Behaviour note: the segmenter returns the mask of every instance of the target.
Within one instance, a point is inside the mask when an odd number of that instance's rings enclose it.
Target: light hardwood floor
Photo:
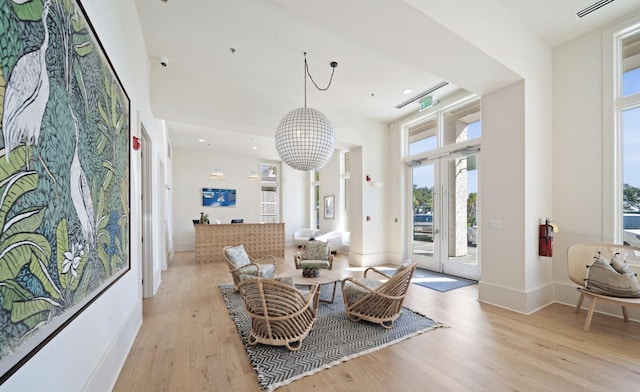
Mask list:
[[[417,336],[373,353],[362,356],[279,388],[278,392],[293,391],[611,391],[640,391],[640,323],[624,323],[622,319],[596,314],[589,333],[583,332],[585,310],[576,315],[571,307],[555,304],[527,316],[478,302],[476,285],[442,293],[412,284],[405,305],[449,326]],[[114,391],[259,391],[256,375],[245,353],[235,327],[228,315],[217,286],[232,281],[225,264],[195,264],[194,252],[180,252],[175,255],[167,271],[162,273],[162,283],[156,296],[143,301],[143,324],[116,384]],[[345,256],[338,256],[333,268],[345,276],[359,276],[363,272],[358,268],[350,268]],[[287,250],[286,262],[292,262],[292,248]]]

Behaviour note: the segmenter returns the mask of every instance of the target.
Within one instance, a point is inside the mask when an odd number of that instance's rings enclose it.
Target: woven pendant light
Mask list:
[[[331,62],[332,71],[331,78],[327,87],[323,89],[319,88],[309,73],[305,52],[305,103],[304,107],[295,109],[286,114],[278,125],[275,136],[275,145],[280,158],[289,166],[295,169],[305,171],[316,170],[325,166],[331,158],[335,149],[336,139],[335,131],[326,116],[318,110],[306,107],[306,79],[308,75],[319,90],[326,91],[330,86],[337,63]]]

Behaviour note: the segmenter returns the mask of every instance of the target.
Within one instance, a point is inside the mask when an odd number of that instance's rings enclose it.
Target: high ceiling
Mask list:
[[[304,52],[306,52],[311,74],[319,87],[325,87],[331,74],[330,61],[339,62],[329,91],[319,92],[309,80],[307,87],[307,104],[326,113],[339,133],[357,118],[388,123],[418,110],[417,102],[397,110],[397,105],[446,80],[451,83],[433,94],[435,101],[460,89],[482,94],[516,79],[516,75],[501,64],[462,40],[432,19],[444,6],[441,0],[231,0],[135,0],[151,64],[151,106],[155,117],[166,120],[174,148],[204,149],[277,160],[273,139],[278,122],[287,112],[304,104]],[[548,47],[554,47],[587,32],[640,9],[637,0],[616,0],[579,20],[575,13],[596,0],[482,0],[482,11],[505,13],[535,33]],[[448,0],[446,7],[460,7],[460,18],[476,16],[464,14],[465,6],[478,5],[477,0]],[[466,74],[459,64],[473,64]],[[409,95],[402,94],[408,88],[414,90]]]

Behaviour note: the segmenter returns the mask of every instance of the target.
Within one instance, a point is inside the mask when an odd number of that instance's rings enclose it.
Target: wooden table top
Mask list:
[[[280,271],[277,275],[280,276],[289,276],[293,277],[293,283],[297,285],[311,285],[315,283],[324,284],[333,283],[341,280],[342,278],[340,273],[336,271],[324,269],[320,269],[320,276],[307,278],[302,276],[302,269],[297,269],[292,265],[287,265],[281,266],[279,264],[277,269]]]

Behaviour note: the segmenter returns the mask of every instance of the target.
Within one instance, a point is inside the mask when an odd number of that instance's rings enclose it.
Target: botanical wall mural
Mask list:
[[[129,100],[91,26],[80,3],[73,0],[0,0],[0,125],[2,134],[0,160],[0,381],[4,382],[13,372],[130,268],[129,251],[129,137]]]

